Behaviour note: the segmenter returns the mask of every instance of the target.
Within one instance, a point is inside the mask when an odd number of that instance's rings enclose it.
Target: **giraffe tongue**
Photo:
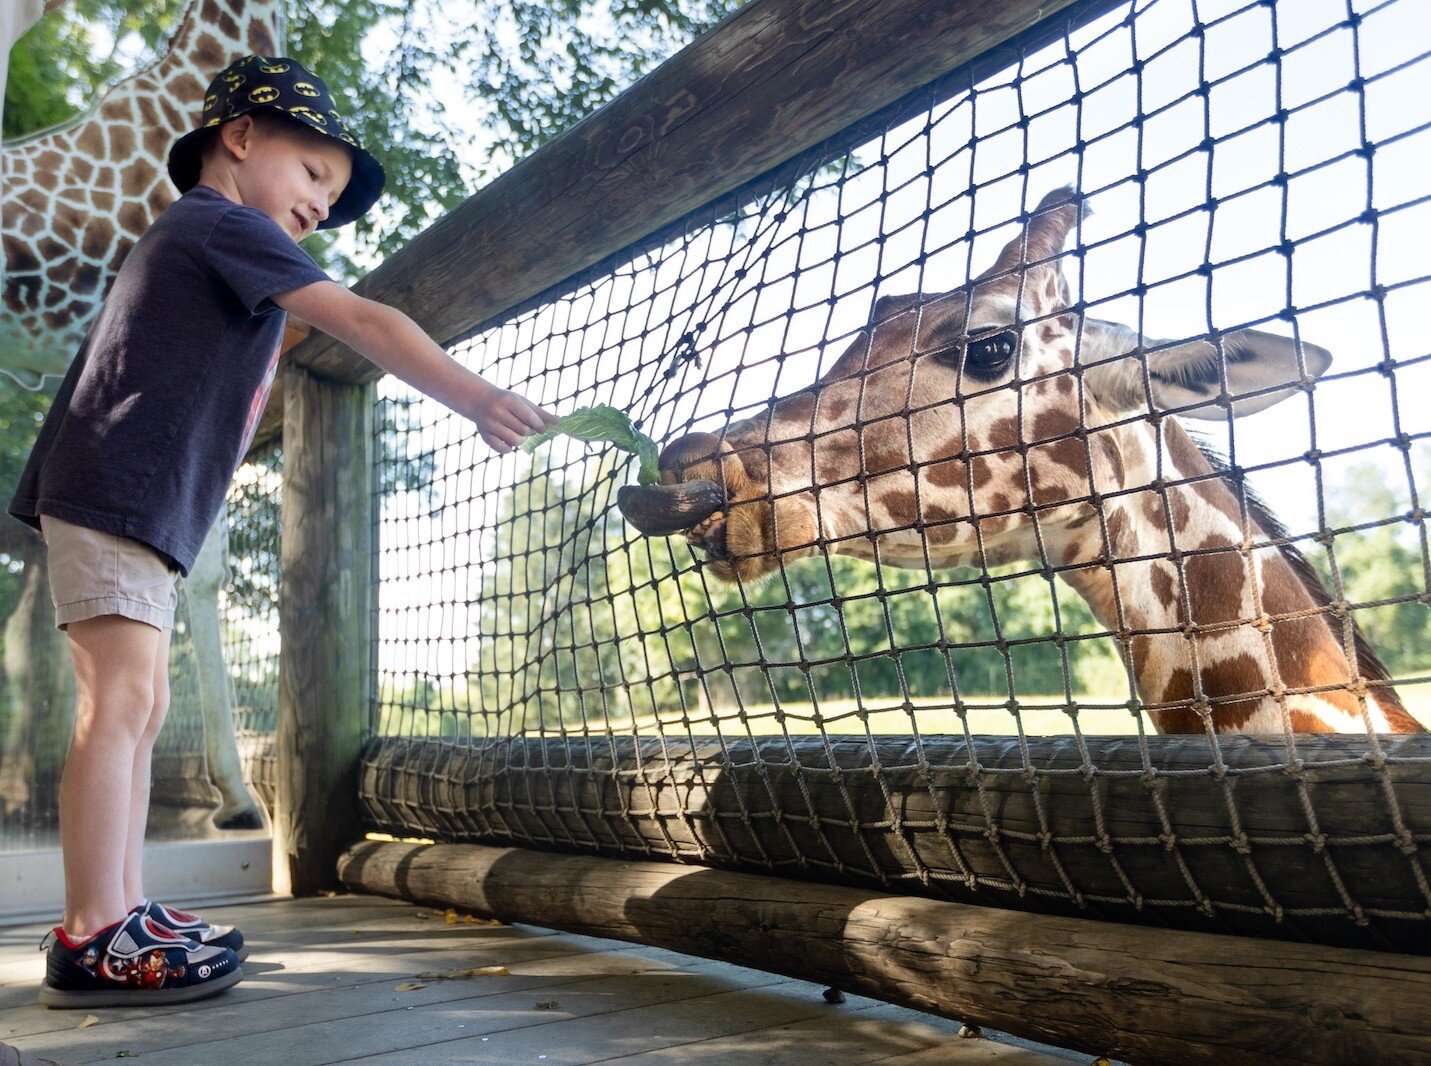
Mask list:
[[[709,481],[689,481],[673,485],[623,486],[618,492],[617,504],[627,522],[646,536],[664,536],[692,529],[726,505],[724,493],[718,485]]]

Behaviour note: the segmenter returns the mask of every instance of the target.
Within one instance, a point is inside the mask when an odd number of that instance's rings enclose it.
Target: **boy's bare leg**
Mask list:
[[[124,892],[124,868],[130,824],[136,755],[152,715],[154,703],[154,662],[163,631],[146,623],[116,615],[107,615],[68,624],[67,631],[76,676],[77,702],[75,725],[60,788],[60,826],[66,890],[64,930],[73,937],[86,937],[124,918],[127,911]]]
[[[156,649],[152,675],[153,697],[149,719],[135,753],[130,799],[130,814],[123,869],[124,902],[127,911],[137,906],[144,900],[142,868],[143,846],[149,809],[152,751],[167,714],[169,699],[168,666],[171,629],[161,631]]]

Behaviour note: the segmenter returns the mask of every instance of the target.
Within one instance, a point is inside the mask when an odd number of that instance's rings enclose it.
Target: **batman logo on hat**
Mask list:
[[[260,86],[251,91],[248,95],[248,99],[255,103],[262,104],[271,103],[279,98],[280,93],[278,89],[270,86]]]
[[[217,95],[211,93],[205,97],[203,108],[207,111],[213,109],[217,101]]]
[[[310,108],[302,105],[288,108],[290,114],[310,121],[320,126],[327,126],[327,121],[326,117]]]
[[[294,86],[294,91],[303,96],[312,98],[322,96],[321,92],[313,84],[306,82],[297,82]]]
[[[269,74],[276,74],[285,73],[291,68],[287,63],[279,62],[261,64],[259,69],[264,73]]]
[[[220,76],[230,91],[235,90],[246,81],[246,76],[231,72],[226,72]]]

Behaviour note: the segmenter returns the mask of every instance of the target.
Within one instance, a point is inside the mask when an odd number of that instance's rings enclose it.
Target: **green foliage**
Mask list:
[[[589,114],[740,3],[735,0],[556,0],[510,4],[494,0],[451,6],[432,0],[314,0],[286,5],[287,52],[324,78],[364,144],[380,159],[389,175],[385,198],[352,229],[358,262],[386,257],[472,193],[476,186]],[[123,59],[99,44],[135,32],[153,55],[161,52],[187,7],[187,0],[73,0],[41,20],[13,51],[3,131],[9,138],[60,123],[86,108],[98,90],[127,71]],[[340,277],[355,278],[359,269],[335,243],[337,236],[324,231],[304,243],[319,262]],[[474,173],[463,166],[457,147],[475,139],[486,146]]]
[[[137,34],[148,49],[159,49],[165,42],[171,27],[175,26],[187,0],[144,0],[143,4],[122,0],[72,0],[47,15],[17,43],[11,55],[5,97],[3,136],[8,139],[64,122],[86,107],[107,85],[127,72],[128,64],[113,48],[103,49],[100,42],[106,38],[117,42],[130,33]]]
[[[1373,527],[1340,534],[1333,540],[1336,574],[1326,553],[1318,553],[1313,559],[1336,599],[1337,574],[1346,599],[1354,605],[1353,616],[1394,676],[1425,676],[1427,648],[1431,646],[1431,598],[1427,597],[1428,547],[1424,520],[1404,517],[1413,513],[1407,485],[1387,480],[1385,468],[1367,461],[1350,468],[1345,484],[1349,489],[1332,495],[1327,508],[1327,524],[1334,529],[1347,529],[1377,521]],[[1427,493],[1431,486],[1431,452],[1421,451],[1417,483],[1422,509],[1426,507]]]

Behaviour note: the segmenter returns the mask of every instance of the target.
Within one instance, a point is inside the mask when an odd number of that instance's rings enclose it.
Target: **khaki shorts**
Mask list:
[[[159,553],[142,542],[66,522],[52,516],[40,515],[41,532],[47,548],[48,568],[57,629],[63,630],[72,622],[113,614],[144,622],[162,630],[172,629],[178,601],[178,573]]]

